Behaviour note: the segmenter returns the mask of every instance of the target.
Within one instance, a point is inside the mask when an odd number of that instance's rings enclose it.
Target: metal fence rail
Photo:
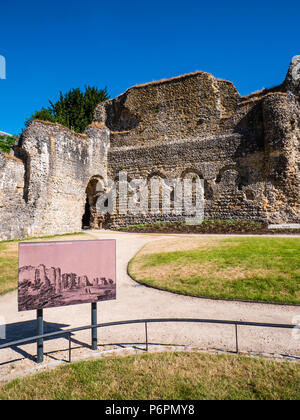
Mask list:
[[[63,336],[67,336],[69,343],[69,362],[71,362],[71,335],[73,333],[85,330],[90,330],[94,331],[101,328],[116,326],[120,325],[141,324],[145,324],[145,340],[146,350],[147,352],[149,347],[148,334],[148,324],[153,323],[197,323],[212,324],[231,325],[235,326],[236,353],[239,353],[238,330],[238,326],[247,326],[271,328],[286,329],[293,329],[298,327],[293,324],[285,324],[263,323],[243,321],[220,320],[212,319],[184,318],[157,318],[155,319],[146,319],[132,320],[118,321],[98,324],[94,324],[70,329],[63,330],[51,333],[47,333],[40,335],[33,336],[18,340],[13,341],[0,345],[0,350],[6,348],[26,344],[33,342],[41,343],[41,340],[48,339],[54,339]],[[93,341],[91,346],[93,349]],[[38,360],[39,363],[42,360]]]

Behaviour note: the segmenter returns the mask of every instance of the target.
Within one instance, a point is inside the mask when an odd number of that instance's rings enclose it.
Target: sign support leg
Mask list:
[[[37,312],[37,335],[43,335],[44,331],[43,324],[43,309],[38,309]],[[37,342],[37,363],[39,363],[43,362],[44,357],[43,344],[44,339],[38,339]]]
[[[97,325],[97,304],[98,303],[94,302],[92,303],[91,304],[91,324],[93,325]],[[92,350],[97,350],[97,328],[92,328],[92,332],[91,330],[92,336]]]

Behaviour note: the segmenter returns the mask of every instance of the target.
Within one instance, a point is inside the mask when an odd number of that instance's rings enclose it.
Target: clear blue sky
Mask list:
[[[23,129],[25,119],[44,106],[48,106],[48,100],[56,101],[60,90],[65,92],[74,87],[84,88],[88,84],[101,88],[107,86],[111,97],[115,97],[132,85],[200,70],[207,71],[218,77],[232,81],[243,96],[263,87],[271,87],[283,81],[292,57],[300,53],[300,0],[206,1],[188,0],[116,1],[88,0],[53,0],[48,2],[16,0],[1,2],[0,11],[0,55],[6,56],[7,80],[0,80],[0,130],[18,134]]]

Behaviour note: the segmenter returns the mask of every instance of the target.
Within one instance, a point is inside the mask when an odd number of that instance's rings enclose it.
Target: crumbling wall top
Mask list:
[[[293,58],[288,71],[284,84],[284,86],[286,90],[291,92],[295,95],[299,97],[300,97],[300,55],[298,55]]]
[[[169,79],[135,86],[129,89],[123,94],[114,99],[101,104],[95,109],[94,121],[106,125],[111,131],[111,147],[122,145],[141,145],[149,142],[156,143],[172,140],[178,140],[197,137],[199,132],[211,134],[217,131],[219,119],[234,115],[240,96],[238,92],[231,82],[218,79],[208,73],[202,72],[197,72]]]
[[[285,80],[282,84],[269,89],[264,89],[242,97],[231,82],[216,78],[208,73],[199,71],[171,78],[133,86],[121,95],[98,105],[94,114],[94,123],[105,125],[111,132],[111,147],[138,146],[168,142],[194,139],[205,136],[224,134],[225,125],[227,132],[235,132],[239,120],[244,117],[245,111],[240,108],[247,105],[247,113],[268,95],[275,94],[300,96],[300,55],[293,58]],[[224,126],[223,121],[227,121]]]

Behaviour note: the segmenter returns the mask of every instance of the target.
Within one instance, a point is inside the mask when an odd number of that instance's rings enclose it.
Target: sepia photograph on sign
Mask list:
[[[116,245],[114,240],[94,240],[88,241],[47,242],[39,243],[19,243],[19,272],[18,295],[18,309],[21,311],[96,302],[116,299]]]

